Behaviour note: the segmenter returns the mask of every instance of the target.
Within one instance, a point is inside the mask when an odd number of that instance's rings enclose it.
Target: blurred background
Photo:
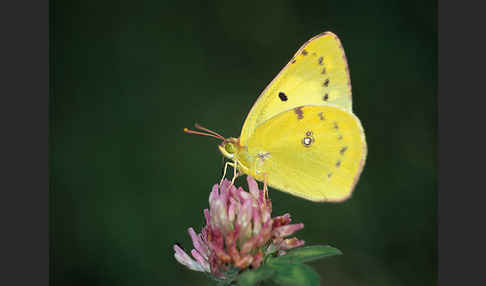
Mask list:
[[[310,244],[329,244],[342,250],[345,254],[310,264],[321,274],[322,285],[434,285],[437,280],[437,185],[436,177],[437,119],[437,1],[223,1],[85,1],[51,1],[50,14],[51,51],[50,136],[50,285],[214,285],[203,274],[186,269],[174,260],[172,245],[177,242],[190,251],[192,244],[186,228],[193,226],[198,232],[204,224],[202,210],[208,206],[208,196],[211,186],[220,180],[223,164],[215,139],[183,133],[183,127],[192,127],[196,121],[229,137],[238,137],[244,120],[257,97],[304,42],[323,31],[332,31],[340,37],[348,59],[353,91],[353,108],[365,128],[368,146],[367,162],[352,198],[340,204],[315,203],[270,190],[275,216],[290,211],[294,222],[305,222],[305,228],[296,234]],[[245,178],[236,182],[246,187]]]

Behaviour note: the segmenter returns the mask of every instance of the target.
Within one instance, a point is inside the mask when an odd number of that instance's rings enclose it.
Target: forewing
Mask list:
[[[336,35],[330,32],[325,32],[314,37],[304,44],[296,53],[290,61],[260,95],[249,113],[244,123],[240,137],[241,144],[245,146],[248,139],[258,126],[270,118],[284,111],[303,105],[321,105],[334,104],[350,112],[352,112],[351,86],[346,57],[340,41]]]

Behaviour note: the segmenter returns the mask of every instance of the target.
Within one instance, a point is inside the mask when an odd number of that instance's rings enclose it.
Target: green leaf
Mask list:
[[[271,279],[278,284],[288,286],[319,286],[319,276],[313,269],[306,265],[302,264],[275,264],[271,266],[276,270],[276,274]]]
[[[273,276],[276,272],[275,270],[271,268],[264,265],[263,265],[255,270],[248,270],[244,272],[239,276],[238,281],[238,285],[241,286],[250,286],[255,285],[259,282],[269,278]]]
[[[293,249],[289,251],[284,255],[271,259],[271,263],[302,263],[315,260],[332,256],[336,255],[340,255],[343,253],[339,249],[329,246],[315,245],[317,246],[309,246],[297,248]]]

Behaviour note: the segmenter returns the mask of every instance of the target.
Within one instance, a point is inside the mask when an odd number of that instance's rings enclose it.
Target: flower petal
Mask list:
[[[273,234],[274,236],[281,237],[285,237],[292,234],[298,230],[303,228],[304,226],[303,222],[298,224],[293,224],[281,226],[275,229],[274,228]]]
[[[235,266],[238,268],[242,269],[248,267],[253,261],[253,256],[249,254],[240,259],[239,261],[235,262]]]
[[[260,214],[259,209],[256,208],[258,207],[254,207],[252,210],[253,222],[253,233],[254,235],[258,234],[261,230],[262,226],[262,223]]]
[[[237,225],[240,229],[240,233],[239,237],[240,239],[240,243],[244,242],[251,237],[252,227],[251,229],[252,207],[251,208],[252,201],[250,200],[246,200],[243,204],[239,211],[237,219]]]
[[[209,249],[208,247],[196,233],[192,227],[188,229],[189,235],[190,235],[195,249],[207,260],[209,256]]]
[[[254,256],[253,262],[252,263],[252,267],[255,269],[259,267],[262,261],[264,256],[263,257],[263,253],[260,249]]]
[[[226,208],[226,201],[225,203],[226,197],[223,195],[217,197],[213,197],[212,202],[210,206],[210,218],[212,226],[221,230],[225,233],[231,229],[232,227],[229,223],[228,216],[228,212]]]
[[[240,254],[236,246],[236,241],[238,236],[239,228],[235,228],[234,230],[229,232],[226,236],[225,239],[225,243],[226,249],[228,253],[231,257],[233,262],[234,261],[238,261],[240,258]]]
[[[264,245],[270,238],[271,237],[272,223],[271,221],[268,221],[263,227],[261,231],[257,234],[255,234],[242,245],[240,250],[241,254],[246,254],[250,252],[256,248]]]
[[[213,252],[215,253],[219,260],[220,260],[225,263],[229,262],[231,261],[231,257],[226,253],[224,249],[215,244],[211,242],[210,241],[210,246]]]
[[[210,240],[208,242],[209,247],[210,247],[211,249],[212,245],[216,245],[217,247],[222,248],[224,247],[224,241],[222,232],[219,229],[215,228],[211,228],[210,236]],[[213,244],[210,244],[211,243]]]
[[[232,197],[231,196],[229,200],[228,215],[228,220],[230,223],[234,223],[234,220],[236,216],[236,214],[239,210],[240,206],[240,203]]]
[[[234,186],[229,180],[225,179],[221,183],[219,189],[222,191],[220,192],[231,193],[233,189],[234,188],[235,188]]]
[[[191,252],[192,255],[198,263],[204,270],[206,272],[210,272],[210,266],[207,260],[195,249],[194,248]]]
[[[203,211],[206,223],[206,225],[209,225],[210,223],[210,213],[208,209],[204,209],[204,211]]]
[[[273,218],[273,227],[276,228],[283,225],[286,225],[291,222],[290,214],[287,213],[281,216],[278,216]]]
[[[210,209],[211,209],[216,199],[217,200],[219,198],[219,194],[218,189],[219,191],[218,185],[214,185],[212,188],[212,192],[211,190],[209,197],[209,201]]]
[[[247,181],[249,189],[249,191],[253,196],[255,200],[258,200],[260,196],[260,190],[259,190],[257,182],[250,176],[247,176]]]
[[[294,238],[284,239],[280,244],[280,249],[285,250],[291,249],[294,248],[301,246],[305,244],[305,241],[297,239],[298,238],[292,237]]]
[[[251,200],[252,196],[250,193],[246,192],[240,187],[238,190],[239,190],[239,196],[242,201],[244,201]]]
[[[175,251],[174,256],[178,262],[184,265],[190,269],[196,271],[204,272],[204,268],[194,260],[181,248],[180,248],[177,244],[173,246],[174,250]]]

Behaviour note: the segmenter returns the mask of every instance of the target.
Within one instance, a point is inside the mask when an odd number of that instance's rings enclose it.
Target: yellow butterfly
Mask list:
[[[346,57],[340,41],[336,35],[330,32],[324,32],[307,41],[296,53],[290,61],[260,95],[246,118],[239,138],[225,138],[217,133],[199,125],[195,127],[210,133],[204,133],[187,129],[185,132],[211,136],[224,140],[218,147],[222,154],[233,162],[226,162],[224,174],[228,165],[233,167],[235,174],[233,181],[237,176],[236,172],[248,174],[258,180],[263,181],[273,188],[313,201],[339,202],[349,198],[361,174],[367,154],[367,149],[364,132],[360,121],[352,112],[351,84]]]

